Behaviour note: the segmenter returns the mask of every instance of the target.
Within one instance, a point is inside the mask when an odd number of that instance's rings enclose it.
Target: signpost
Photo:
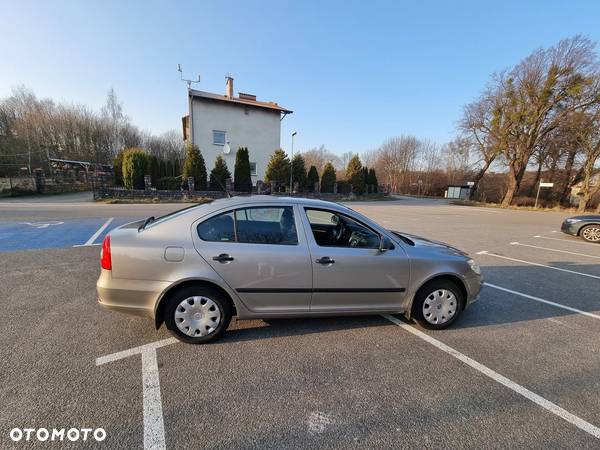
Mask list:
[[[544,182],[540,180],[540,181],[537,192],[535,204],[535,208],[537,209],[539,197],[540,192],[541,188],[552,188],[554,185],[554,183],[546,182]]]

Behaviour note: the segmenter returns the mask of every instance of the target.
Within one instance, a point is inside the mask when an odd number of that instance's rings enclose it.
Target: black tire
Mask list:
[[[581,228],[579,234],[584,241],[592,243],[600,244],[600,240],[594,240],[590,234],[589,232],[591,231],[595,231],[595,233],[590,233],[596,236],[600,229],[600,225],[595,224],[591,224],[585,226]]]
[[[413,301],[412,312],[413,319],[421,326],[428,329],[444,329],[453,324],[464,308],[464,303],[465,299],[461,290],[454,282],[443,279],[430,281],[420,288]],[[442,317],[437,318],[441,323],[433,323],[425,318],[424,313],[423,306],[428,297],[433,298],[436,292],[440,292],[443,290],[451,292],[456,300],[456,304],[452,305],[448,311],[453,313],[449,319],[443,317],[444,322],[442,322]]]
[[[227,329],[232,317],[232,308],[230,299],[222,293],[214,289],[203,286],[189,286],[178,290],[171,295],[165,306],[164,320],[167,327],[174,336],[182,342],[193,344],[204,344],[217,338]],[[215,307],[219,309],[220,319],[217,326],[209,334],[203,335],[190,335],[186,334],[180,330],[176,323],[176,318],[175,316],[177,309],[182,302],[192,297],[202,297],[213,302]],[[193,334],[199,333],[199,330],[195,330]],[[196,303],[192,300],[190,304]],[[203,300],[205,305],[207,300]],[[214,305],[208,304],[212,307]]]

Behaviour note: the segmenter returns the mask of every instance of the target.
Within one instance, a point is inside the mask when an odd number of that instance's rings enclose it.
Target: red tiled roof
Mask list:
[[[251,106],[273,110],[288,114],[292,113],[293,111],[287,109],[274,102],[265,102],[235,97],[227,97],[226,95],[222,95],[190,89],[189,91],[189,95],[196,97],[231,103]]]

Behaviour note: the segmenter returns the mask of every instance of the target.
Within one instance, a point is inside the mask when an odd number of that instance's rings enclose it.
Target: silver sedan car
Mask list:
[[[164,324],[179,340],[195,344],[207,342],[223,333],[234,315],[241,319],[307,317],[362,314],[402,313],[427,328],[442,329],[453,323],[464,309],[477,299],[483,281],[478,265],[463,252],[445,244],[385,229],[364,216],[341,204],[311,199],[262,196],[249,196],[217,200],[207,204],[194,206],[162,217],[128,224],[114,230],[106,237],[102,247],[100,276],[97,282],[98,302],[106,308],[150,317],[157,328]]]

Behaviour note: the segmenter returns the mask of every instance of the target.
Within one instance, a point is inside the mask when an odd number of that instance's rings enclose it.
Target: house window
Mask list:
[[[213,130],[213,144],[216,145],[220,145],[224,146],[226,142],[226,132],[224,131]]]
[[[257,163],[255,162],[250,162],[250,171],[251,175],[257,176]]]

